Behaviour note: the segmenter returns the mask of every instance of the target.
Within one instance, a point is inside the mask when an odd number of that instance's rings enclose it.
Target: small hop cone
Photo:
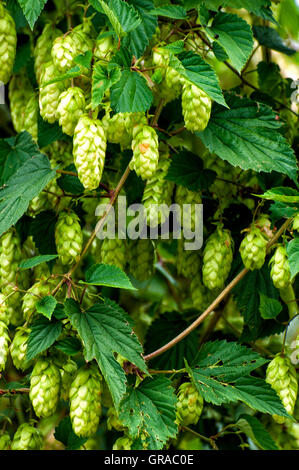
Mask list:
[[[35,312],[36,310],[36,303],[42,299],[45,296],[49,295],[51,291],[52,284],[46,280],[42,279],[31,286],[26,293],[23,298],[22,303],[22,309],[25,320],[29,321]]]
[[[176,70],[169,66],[170,53],[166,50],[162,48],[155,48],[153,52],[153,65],[159,67],[155,72],[153,76],[158,76],[162,78],[158,86],[158,95],[165,100],[166,103],[171,101],[179,97],[181,93],[183,80],[182,77]]]
[[[57,111],[59,102],[59,98],[62,92],[67,88],[68,82],[60,81],[44,86],[40,87],[39,97],[39,101],[40,113],[43,119],[51,124],[53,124],[58,118]],[[59,73],[52,61],[48,61],[44,66],[40,79],[41,85],[57,77]]]
[[[287,255],[286,249],[283,245],[279,245],[276,249],[274,254],[270,261],[271,266],[271,270],[270,274],[274,285],[277,289],[283,289],[290,283],[291,275],[289,263]]]
[[[188,279],[192,280],[196,275],[199,271],[201,267],[201,258],[198,250],[186,250],[184,246],[186,239],[182,238],[178,240],[178,246],[176,262],[177,270],[178,274],[182,275]]]
[[[7,325],[3,322],[0,321],[0,372],[4,371],[5,369],[6,364],[8,356],[9,350],[10,339]]]
[[[193,278],[190,285],[190,291],[192,303],[194,308],[202,312],[206,310],[217,296],[219,290],[210,290],[203,284],[201,274],[197,273]]]
[[[38,123],[39,107],[39,103],[37,95],[33,92],[27,103],[25,110],[25,116],[24,120],[23,129],[21,130],[25,130],[31,134],[33,139],[37,142],[38,134]]]
[[[15,74],[11,79],[9,83],[8,93],[9,97],[11,116],[14,128],[17,133],[21,132],[24,128],[24,122],[26,115],[26,108],[27,104],[31,97],[34,92],[33,88],[27,76],[23,74]]]
[[[69,397],[69,393],[71,385],[75,377],[77,370],[77,365],[74,361],[70,360],[67,361],[67,362],[60,367],[61,381],[61,388],[60,395],[61,399],[67,401]]]
[[[1,432],[0,435],[0,451],[3,450],[10,450],[11,444],[11,440],[10,436],[8,432]]]
[[[68,265],[78,260],[82,250],[83,242],[83,235],[78,216],[73,212],[60,212],[58,220],[55,229],[55,240],[56,244],[57,252],[63,265]]]
[[[176,419],[179,425],[184,426],[188,426],[191,424],[196,424],[199,419],[203,409],[203,398],[198,392],[195,386],[189,382],[184,382],[179,388],[177,396],[178,399],[176,407]]]
[[[97,39],[96,41],[93,53],[94,53],[94,57],[98,60],[103,61],[104,65],[106,63],[105,62],[109,61],[113,53],[114,48],[115,44],[114,43],[114,39],[112,35],[110,35]]]
[[[265,261],[266,255],[267,240],[264,235],[262,231],[257,227],[253,226],[244,238],[241,243],[239,249],[243,263],[246,268],[250,270],[260,269],[263,265]]]
[[[86,106],[84,93],[80,88],[76,87],[72,87],[62,93],[59,97],[59,102],[57,110],[57,114],[60,126],[61,126],[64,133],[70,136],[73,136],[75,128],[80,118],[84,114],[85,106]]]
[[[269,364],[266,371],[266,382],[269,383],[276,392],[280,398],[284,407],[290,416],[293,414],[294,409],[297,397],[298,387],[296,371],[289,358],[278,354],[274,358]],[[284,423],[286,419],[282,416],[274,415],[273,417],[277,423]]]
[[[75,129],[74,140],[74,162],[77,170],[79,179],[85,188],[90,190],[95,189],[99,186],[104,168],[106,148],[106,138],[104,130],[100,121],[91,119],[86,116],[81,116]]]
[[[69,395],[70,401],[70,416],[74,432],[79,436],[84,437],[90,437],[96,433],[98,427],[101,414],[101,382],[102,378],[96,365],[84,367],[79,369],[71,386]]]
[[[126,430],[126,426],[120,421],[119,416],[114,406],[110,406],[107,412],[107,429],[110,430],[114,429],[120,432],[122,432]]]
[[[113,239],[106,238],[102,241],[101,248],[101,263],[113,265],[118,267],[122,270],[124,270],[126,264],[127,258],[127,252],[125,240],[117,238]]]
[[[11,450],[42,450],[44,443],[42,432],[28,423],[22,423],[18,428],[14,435],[11,447]]]
[[[154,262],[155,258],[153,245],[151,239],[141,239],[139,240],[131,241],[130,246],[130,272],[137,280],[142,281],[148,280],[153,274],[154,266]]]
[[[133,153],[133,157],[129,165],[131,170],[135,170],[136,174],[144,180],[148,180],[150,178],[154,175],[158,165],[159,157],[158,142],[158,138],[156,132],[152,127],[145,125],[140,124],[135,127],[133,133],[132,147]]]
[[[233,241],[230,234],[230,231],[219,226],[218,226],[216,230],[211,234],[206,243],[203,254],[203,261],[202,276],[204,285],[210,289],[222,289],[229,274],[233,257]]]
[[[141,125],[146,126],[148,123],[147,119],[144,113],[140,112],[131,112],[133,113],[126,112],[128,113],[123,113],[125,118],[125,124],[127,133],[131,141],[133,137],[133,133],[136,126]]]
[[[198,87],[186,81],[183,85],[182,100],[182,110],[186,129],[192,132],[199,132],[203,131],[206,127],[209,121],[211,112],[211,108],[212,102],[208,95],[202,90]]]
[[[38,359],[32,371],[30,383],[30,389],[29,396],[35,412],[38,417],[47,418],[55,413],[58,403],[60,395],[60,390],[61,378],[59,368],[53,363],[46,359]]]
[[[125,450],[131,450],[131,447],[133,443],[133,440],[126,436],[125,436],[118,438],[114,443],[112,449],[116,451]]]
[[[15,229],[9,229],[0,239],[0,287],[6,286],[10,284],[14,285],[19,264],[22,258],[21,244],[20,239]]]
[[[34,50],[34,67],[36,78],[39,85],[41,77],[44,68],[44,64],[52,60],[51,55],[52,44],[56,38],[60,36],[63,33],[59,29],[55,28],[52,23],[47,23],[44,28],[41,34],[38,38]]]
[[[11,16],[1,2],[0,7],[0,55],[1,59],[0,76],[0,82],[7,84],[11,77],[16,54],[17,36],[15,22]]]
[[[81,25],[81,24],[76,27],[69,33],[60,37],[56,38],[53,44],[51,52],[52,59],[55,66],[59,71],[61,73],[65,73],[74,65],[74,61],[75,57],[88,51],[93,49],[93,42],[84,31],[86,28],[88,20]],[[90,31],[86,31],[87,33]]]
[[[13,363],[17,370],[18,369],[24,371],[32,366],[32,361],[27,361],[26,358],[30,328],[20,327],[16,331],[16,332],[12,342],[10,346],[10,352]]]

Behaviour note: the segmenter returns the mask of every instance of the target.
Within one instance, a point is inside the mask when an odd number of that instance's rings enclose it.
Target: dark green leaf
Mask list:
[[[61,351],[65,354],[70,355],[70,356],[75,355],[82,350],[82,346],[80,341],[78,338],[74,337],[68,337],[63,339],[56,342],[54,347]]]
[[[240,415],[236,424],[240,429],[243,432],[262,450],[278,450],[278,446],[276,444],[273,440],[271,436],[266,430],[260,421],[256,417],[246,414]]]
[[[47,2],[47,0],[18,0],[18,1],[29,24],[31,29],[32,30],[45,5]]]
[[[38,121],[38,144],[40,148],[46,147],[48,145],[58,140],[62,140],[66,137],[58,123],[51,124],[43,120],[39,114]]]
[[[86,282],[82,281],[85,284],[100,286],[107,286],[117,288],[127,289],[132,290],[137,290],[132,285],[129,279],[125,273],[119,268],[117,266],[101,264],[95,264],[90,267],[85,274]]]
[[[269,297],[262,293],[260,293],[260,300],[259,311],[263,319],[269,319],[277,317],[282,310],[282,306],[280,302],[277,300]]]
[[[153,99],[153,95],[144,78],[136,72],[128,70],[124,70],[119,81],[111,87],[111,106],[116,113],[121,112],[146,112],[150,107]]]
[[[291,277],[292,279],[298,274],[299,270],[299,238],[296,238],[292,240],[287,244],[287,252],[289,264],[290,265]]]
[[[267,191],[263,194],[257,196],[259,197],[270,200],[282,202],[286,203],[291,204],[299,203],[299,194],[298,190],[292,188],[286,187],[276,187],[278,188],[273,188]]]
[[[78,450],[84,445],[88,438],[83,438],[76,435],[73,431],[71,421],[69,416],[62,419],[59,424],[55,429],[54,435],[55,439],[61,442],[66,446],[66,450]]]
[[[159,7],[158,7],[154,9],[150,12],[152,15],[166,17],[174,19],[187,19],[187,14],[186,10],[182,7],[178,5],[167,5]]]
[[[58,177],[57,183],[60,188],[67,193],[73,194],[76,195],[83,194],[84,192],[84,187],[77,176],[70,175],[66,174],[63,174],[59,179]],[[77,172],[77,170],[74,164],[72,164],[67,167],[63,169],[67,171]]]
[[[39,301],[36,304],[36,311],[41,314],[43,315],[50,320],[57,304],[56,300],[53,296],[49,295],[44,297]]]
[[[295,50],[285,45],[282,39],[276,30],[267,26],[261,26],[255,25],[257,26],[253,26],[253,33],[255,37],[261,45],[269,48],[283,53],[287,55],[291,55],[295,54]]]
[[[137,28],[141,21],[140,17],[138,13],[133,6],[129,5],[125,1],[121,0],[109,0],[106,2],[103,0],[93,0],[92,4],[96,7],[96,3],[100,6],[102,10],[107,16],[115,32],[119,38],[121,38],[131,31]]]
[[[138,11],[141,21],[141,23],[132,31],[127,34],[122,41],[123,45],[128,47],[132,53],[137,59],[141,57],[156,30],[158,23],[157,18],[151,15],[149,11],[153,9],[154,5],[153,0],[129,0],[128,3],[134,6],[134,8]]]
[[[31,331],[29,336],[26,357],[27,361],[32,359],[42,352],[46,350],[53,345],[60,335],[62,331],[62,323],[50,321],[46,318],[42,317],[36,320],[30,327]]]
[[[110,89],[112,85],[113,85],[119,81],[121,77],[121,73],[120,68],[116,67],[111,70],[103,66],[96,65],[93,72],[92,81],[92,108],[94,109],[101,104],[103,98],[106,91]]]
[[[50,211],[43,211],[35,217],[32,221],[30,229],[30,233],[33,237],[36,246],[39,251],[42,255],[55,254],[57,253],[56,249],[55,238],[55,228],[57,220],[57,216],[54,212]]]

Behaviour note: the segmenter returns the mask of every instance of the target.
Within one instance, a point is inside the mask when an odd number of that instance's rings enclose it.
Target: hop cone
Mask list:
[[[24,128],[24,123],[26,115],[26,108],[27,104],[31,97],[34,92],[31,84],[27,76],[23,74],[18,74],[13,76],[9,83],[9,96],[11,116],[14,128],[17,133],[21,132]]]
[[[11,441],[10,436],[8,432],[1,432],[0,435],[0,451],[3,450],[9,450],[11,445]]]
[[[9,229],[0,239],[0,287],[4,287],[4,288],[10,284],[15,284],[16,275],[18,268],[18,266],[22,258],[21,246],[20,239],[15,229]]]
[[[266,382],[268,382],[276,392],[280,398],[287,412],[292,416],[294,409],[297,397],[298,386],[295,367],[292,364],[289,358],[278,354],[274,358],[268,365],[266,373]],[[273,417],[278,423],[284,423],[286,418],[275,415]]]
[[[185,187],[179,184],[176,189],[175,197],[175,201],[181,208],[181,221],[184,231],[193,232],[199,229],[200,225],[200,213],[198,210],[197,205],[202,204],[201,196],[199,192],[190,191]]]
[[[186,250],[184,247],[185,240],[186,239],[182,238],[178,240],[177,260],[176,260],[177,270],[178,274],[182,275],[188,279],[193,279],[199,271],[201,266],[201,258],[198,250]]]
[[[101,248],[101,262],[105,264],[115,265],[116,266],[123,270],[126,264],[126,256],[127,252],[125,240],[117,238],[113,239],[106,238],[102,241]]]
[[[25,130],[31,134],[33,139],[37,142],[38,134],[38,123],[39,107],[39,103],[37,95],[34,93],[32,93],[27,103],[25,110],[25,116],[22,130]]]
[[[294,218],[293,223],[293,230],[299,231],[299,213],[297,213]]]
[[[131,450],[131,447],[133,443],[132,439],[126,436],[124,436],[119,438],[114,442],[113,447],[112,449],[116,451],[125,450]]]
[[[210,290],[203,285],[201,276],[198,272],[193,278],[190,285],[190,291],[192,303],[194,308],[202,312],[206,310],[217,296],[218,290]]]
[[[45,296],[50,295],[52,287],[52,282],[42,279],[31,286],[27,291],[23,298],[22,303],[22,309],[24,317],[28,322],[36,310],[36,303],[42,299]]]
[[[250,230],[241,242],[239,250],[245,267],[250,270],[259,269],[263,266],[266,256],[266,251],[267,241],[261,230],[257,227],[252,226]]]
[[[59,102],[57,110],[57,114],[59,121],[60,126],[61,126],[64,133],[70,136],[73,136],[75,128],[80,118],[84,114],[85,106],[85,99],[83,91],[77,87],[72,87],[62,93],[59,97]]]
[[[10,346],[10,352],[13,363],[16,368],[23,371],[27,369],[32,366],[32,361],[27,362],[26,358],[30,328],[20,327],[16,331],[16,332],[12,342]]]
[[[17,39],[16,28],[15,24],[13,19],[8,12],[1,2],[0,7],[0,54],[1,60],[0,77],[0,81],[7,84],[11,77],[15,60]]]
[[[60,30],[56,28],[52,24],[48,23],[45,26],[41,34],[38,38],[34,50],[34,68],[36,76],[37,82],[40,83],[41,76],[44,70],[44,66],[47,62],[51,61],[51,54],[52,44],[56,38],[62,34]]]
[[[137,280],[142,281],[147,280],[151,277],[153,273],[154,259],[154,250],[152,242],[150,239],[138,239],[140,240],[131,241],[130,246],[130,272]]]
[[[9,325],[10,319],[10,314],[5,298],[5,297],[0,291],[0,322],[2,322],[6,324],[7,325]]]
[[[142,178],[143,180],[147,180],[153,176],[157,168],[159,159],[158,140],[157,134],[153,128],[149,126],[141,124],[135,127],[133,133],[132,147],[133,153],[133,157],[130,163],[130,169],[135,170],[136,174]]]
[[[79,120],[75,129],[74,142],[74,160],[78,173],[78,177],[85,188],[91,190],[97,188],[101,180],[105,160],[106,144],[106,139],[104,130],[100,121],[98,120],[93,120],[86,116],[82,116]]]
[[[158,93],[160,97],[164,99],[166,103],[171,101],[179,97],[181,93],[182,89],[182,76],[173,68],[169,66],[169,60],[170,54],[167,50],[159,48],[155,48],[153,54],[153,64],[160,68],[155,70],[154,76],[158,76],[157,71],[158,69],[159,75],[162,79],[158,86]]]
[[[48,122],[53,124],[58,118],[57,112],[59,101],[60,94],[67,88],[67,82],[61,81],[55,83],[40,87],[39,99],[40,113],[43,119]],[[52,61],[48,61],[44,66],[40,79],[41,85],[55,78],[59,75],[59,73]]]
[[[203,399],[196,389],[194,385],[189,382],[184,382],[179,388],[177,396],[178,399],[176,407],[176,414],[177,422],[182,426],[188,426],[191,424],[196,424],[198,421],[202,412],[203,406]]]
[[[32,405],[37,416],[45,418],[50,416],[55,413],[59,401],[60,393],[61,376],[58,367],[47,359],[42,358],[38,359],[32,371],[30,382],[30,390],[29,395]]]
[[[210,289],[222,289],[229,274],[233,257],[233,241],[230,234],[230,231],[219,226],[218,226],[216,230],[211,234],[206,243],[203,255],[203,264],[202,273],[204,285]]]
[[[101,376],[96,365],[91,366],[83,367],[79,369],[75,378],[71,386],[69,395],[70,399],[70,416],[74,432],[79,436],[84,437],[91,437],[97,430],[101,413]]]
[[[119,144],[124,148],[127,148],[131,142],[131,138],[127,130],[127,119],[128,121],[127,113],[120,113],[114,114],[111,118],[108,111],[103,118],[102,122],[107,138],[108,142],[112,143]]]
[[[77,25],[69,34],[61,36],[55,39],[51,52],[52,60],[59,72],[64,73],[68,71],[74,64],[74,60],[77,55],[83,54],[87,51],[93,49],[93,42],[84,31],[86,25]]]
[[[43,446],[43,436],[40,430],[27,423],[22,423],[18,428],[14,435],[11,447],[11,450],[42,450]]]
[[[105,64],[106,62],[110,60],[112,54],[114,49],[114,40],[112,36],[113,35],[110,35],[97,39],[95,44],[94,53],[95,58],[101,61]]]
[[[55,239],[57,252],[63,265],[67,265],[72,263],[76,261],[80,255],[82,250],[83,240],[83,236],[78,216],[73,212],[60,212],[58,220],[55,229]]]
[[[182,101],[182,110],[186,129],[192,132],[200,132],[205,129],[207,125],[210,118],[211,108],[211,100],[205,92],[195,85],[186,82],[183,84]]]
[[[71,385],[73,381],[77,371],[77,364],[73,361],[69,359],[69,360],[64,363],[60,368],[61,380],[61,388],[60,395],[61,399],[67,401],[69,397],[69,393]]]
[[[28,215],[34,218],[35,217],[41,212],[47,210],[51,208],[49,201],[48,193],[44,192],[41,192],[41,193],[30,201],[27,211]]]
[[[128,113],[124,113],[125,119],[125,124],[127,132],[130,138],[130,140],[132,140],[135,127],[139,126],[140,125],[146,126],[147,124],[147,119],[144,113],[140,112],[135,112],[131,113],[127,112]]]
[[[274,254],[270,261],[271,265],[272,265],[271,270],[271,277],[273,281],[274,286],[278,289],[282,289],[286,287],[290,282],[291,275],[289,263],[287,255],[286,249],[283,245],[279,245],[276,249]]]
[[[114,429],[120,432],[126,431],[125,430],[126,428],[121,421],[120,422],[119,416],[116,410],[112,405],[108,410],[107,413],[107,426],[108,430],[110,430]]]
[[[0,372],[4,371],[6,364],[9,351],[9,346],[10,340],[7,326],[5,323],[0,321]]]

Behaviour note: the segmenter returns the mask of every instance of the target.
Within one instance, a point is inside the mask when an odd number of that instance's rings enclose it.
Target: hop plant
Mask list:
[[[210,118],[211,110],[211,100],[207,94],[197,86],[185,81],[183,85],[182,98],[182,110],[186,129],[192,132],[199,132],[203,131],[206,127]]]
[[[101,262],[105,264],[115,265],[116,266],[123,270],[126,264],[126,255],[127,253],[125,241],[126,240],[120,239],[116,236],[116,238],[112,239],[106,238],[102,241],[100,254],[101,256]]]
[[[181,93],[183,80],[181,75],[173,68],[169,66],[170,52],[165,49],[161,48],[154,48],[152,61],[154,66],[158,67],[155,71],[153,78],[157,77],[158,81],[158,85],[157,90],[159,97],[164,99],[166,103],[171,101],[179,97]]]
[[[287,254],[286,249],[283,245],[279,245],[276,249],[274,254],[270,261],[271,266],[271,270],[270,274],[273,281],[274,286],[278,289],[283,289],[290,283],[291,275],[289,263]]]
[[[60,395],[60,390],[61,378],[59,368],[51,361],[45,358],[40,358],[36,362],[31,374],[29,395],[32,405],[37,416],[40,417],[46,418],[55,413],[58,403]]]
[[[10,436],[8,432],[1,432],[0,435],[0,451],[3,450],[9,450],[11,446],[11,440]]]
[[[288,414],[292,415],[293,413],[297,397],[298,386],[295,367],[292,364],[289,358],[279,353],[274,358],[269,364],[266,371],[266,382],[268,382],[276,392],[280,398]],[[284,423],[287,418],[277,415],[273,415],[274,420],[279,423]]]
[[[239,249],[241,256],[243,262],[245,267],[250,270],[260,269],[263,265],[265,261],[266,255],[267,240],[261,229],[253,225],[247,234],[243,239],[240,245]]]
[[[100,37],[96,40],[94,49],[93,53],[95,58],[100,61],[104,64],[110,61],[114,48],[114,39],[112,35],[110,34],[108,35],[104,32],[102,37]]]
[[[297,213],[294,218],[293,223],[293,230],[299,231],[299,213]]]
[[[199,271],[201,266],[201,257],[198,250],[186,250],[184,246],[186,241],[183,237],[178,240],[177,258],[176,259],[177,272],[187,278],[192,280],[196,275]]]
[[[78,216],[73,212],[60,212],[58,220],[55,229],[55,240],[56,244],[57,252],[60,258],[62,264],[67,265],[77,261],[79,257],[82,250],[83,240],[83,235],[80,224]]]
[[[203,259],[202,276],[204,285],[211,290],[216,289],[222,289],[229,274],[233,257],[233,241],[229,230],[225,229],[219,224],[216,229],[209,237],[206,243],[203,254]]]
[[[191,424],[196,424],[199,419],[203,409],[203,398],[198,392],[196,388],[193,384],[189,382],[184,382],[179,388],[177,396],[176,415],[177,422],[182,426],[188,426]]]
[[[47,23],[44,28],[41,34],[38,38],[34,50],[34,68],[37,81],[39,83],[46,63],[52,60],[51,55],[51,51],[54,40],[62,34],[61,30],[57,29],[53,24]]]
[[[22,309],[24,317],[28,322],[36,311],[36,303],[42,299],[45,296],[49,295],[53,286],[51,282],[45,279],[41,279],[32,285],[27,291],[22,300]]]
[[[4,371],[6,364],[8,356],[10,339],[7,326],[4,322],[0,321],[0,372]]]
[[[139,239],[141,240],[132,241],[130,245],[130,272],[137,280],[142,281],[147,280],[151,277],[153,273],[154,259],[154,250],[152,242],[150,239]]]
[[[84,93],[80,88],[76,87],[72,87],[67,90],[61,93],[59,97],[59,101],[57,110],[57,114],[60,126],[61,126],[64,133],[70,136],[73,136],[75,128],[80,118],[84,114],[85,106],[86,106]]]
[[[31,367],[33,361],[27,361],[26,357],[28,345],[28,341],[30,332],[30,329],[25,327],[18,327],[10,346],[10,352],[13,363],[16,368],[23,371]]]
[[[104,130],[100,121],[98,120],[94,120],[86,116],[81,116],[75,129],[74,142],[74,161],[78,172],[78,176],[81,182],[86,189],[96,189],[99,185],[101,179],[105,161],[106,145],[106,138]]]
[[[125,450],[131,450],[131,447],[133,443],[133,440],[130,438],[126,436],[125,436],[118,438],[114,443],[112,449],[116,451]]]
[[[97,430],[101,414],[101,375],[96,365],[92,364],[79,369],[74,380],[71,385],[69,396],[70,400],[70,416],[74,432],[79,436],[84,437],[91,437]]]
[[[11,447],[11,450],[42,450],[44,443],[42,432],[29,423],[22,423],[18,428],[14,435]]]
[[[133,157],[129,165],[131,170],[135,170],[136,174],[142,178],[143,180],[147,180],[153,176],[157,168],[159,159],[158,140],[157,134],[153,128],[149,126],[140,124],[136,126],[133,131],[133,138],[132,143]]]
[[[0,81],[7,84],[11,77],[16,53],[17,38],[15,22],[2,3],[0,5],[0,50],[1,62],[0,77]]]
[[[57,111],[59,102],[59,98],[61,94],[68,86],[68,81],[61,81],[46,85],[43,84],[56,78],[59,74],[59,73],[52,61],[48,61],[44,66],[40,79],[41,85],[39,93],[39,101],[40,113],[43,119],[48,122],[52,124],[58,119]]]

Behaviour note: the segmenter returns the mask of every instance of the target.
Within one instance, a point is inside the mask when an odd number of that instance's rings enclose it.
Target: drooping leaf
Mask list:
[[[60,421],[58,425],[55,429],[54,435],[55,439],[61,442],[66,446],[66,450],[79,450],[84,444],[87,440],[87,438],[83,438],[76,435],[73,430],[70,418],[71,417],[67,416]]]
[[[178,5],[166,5],[164,6],[158,7],[152,10],[151,9],[151,14],[157,16],[161,16],[174,19],[187,19],[187,13],[185,9],[182,6]]]
[[[253,26],[253,33],[255,37],[261,45],[269,48],[283,53],[287,55],[292,55],[296,53],[296,50],[293,49],[284,44],[283,40],[275,29],[267,26],[261,26],[255,25],[257,26]]]
[[[141,22],[134,30],[130,32],[124,37],[122,42],[124,46],[128,48],[137,59],[141,57],[156,30],[158,23],[157,18],[149,12],[154,8],[154,4],[152,0],[129,0],[128,3],[133,6],[138,11]]]
[[[63,339],[59,340],[55,343],[55,348],[61,351],[65,354],[72,356],[75,355],[82,350],[82,346],[80,341],[78,338],[74,337],[68,337]]]
[[[141,20],[138,13],[133,6],[129,4],[122,0],[110,0],[106,1],[102,0],[92,0],[90,3],[99,11],[104,13],[108,18],[115,32],[119,38],[121,38],[131,31],[135,29],[140,24]]]
[[[40,301],[39,300],[36,304],[36,311],[41,314],[43,315],[50,320],[57,304],[57,300],[52,296],[51,295],[43,297]]]
[[[282,306],[280,302],[276,299],[270,298],[266,295],[262,293],[260,293],[260,300],[259,311],[263,319],[269,319],[277,317],[282,310]]]
[[[129,279],[125,273],[121,269],[116,266],[112,265],[100,264],[93,265],[87,270],[85,275],[86,281],[81,283],[92,285],[101,286],[106,286],[123,289],[136,290],[131,283]]]
[[[287,187],[276,187],[278,188],[273,188],[267,191],[263,194],[258,196],[262,198],[275,201],[284,202],[290,204],[292,204],[299,203],[299,191],[295,189]]]
[[[41,255],[56,254],[55,233],[55,228],[57,220],[57,216],[55,212],[49,211],[43,211],[35,217],[32,221],[30,228],[30,233],[33,237],[35,244]]]
[[[37,266],[45,262],[47,262],[57,258],[59,256],[57,255],[39,255],[34,257],[26,259],[21,262],[19,266],[19,269],[29,269]]]
[[[60,335],[62,331],[62,323],[55,321],[49,321],[46,317],[41,317],[34,321],[34,322],[30,327],[31,331],[29,336],[26,357],[28,361],[32,359],[42,352],[46,350],[53,345]]]
[[[277,445],[268,432],[259,420],[254,416],[247,414],[240,415],[236,424],[242,432],[244,432],[256,445],[258,447],[263,450],[279,450]]]
[[[45,5],[47,2],[47,0],[18,0],[18,1],[29,24],[31,29],[32,30]]]

